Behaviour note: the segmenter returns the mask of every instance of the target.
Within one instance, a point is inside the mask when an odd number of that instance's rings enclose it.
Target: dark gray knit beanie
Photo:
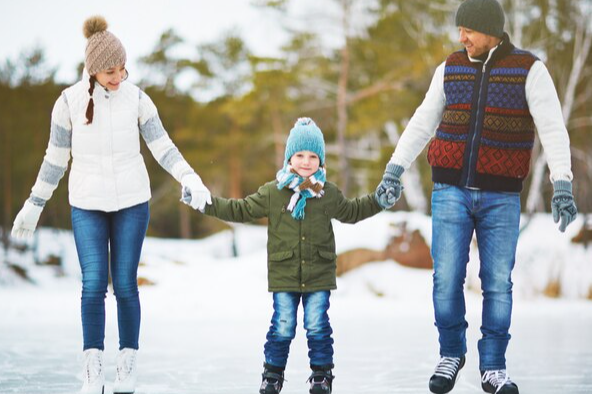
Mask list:
[[[505,18],[503,10],[500,4],[495,0],[465,0],[460,6],[456,14],[456,27],[461,26],[467,28],[492,36],[502,38],[504,31]]]

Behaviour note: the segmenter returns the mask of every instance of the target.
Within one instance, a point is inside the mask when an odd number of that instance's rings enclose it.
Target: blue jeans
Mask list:
[[[104,350],[105,322],[105,299],[108,285],[109,267],[117,302],[119,337],[119,349],[128,348],[138,349],[138,343],[140,323],[140,306],[137,282],[137,271],[143,242],[147,229],[149,218],[148,202],[114,212],[87,210],[72,207],[71,211],[73,232],[82,273],[82,290],[81,309],[84,345],[84,350],[92,348]]]
[[[287,361],[291,342],[295,337],[298,307],[301,297],[304,311],[304,327],[306,331],[309,351],[310,366],[327,366],[333,364],[333,346],[332,329],[330,325],[328,315],[330,291],[319,291],[307,293],[285,292],[273,292],[273,302],[274,312],[264,348],[265,362],[273,366],[285,368]]]
[[[433,300],[435,312],[435,323],[439,332],[440,356],[459,357],[467,352],[465,333],[468,325],[465,319],[466,310],[463,288],[466,275],[466,266],[469,260],[469,247],[475,231],[479,250],[481,287],[483,295],[481,337],[478,344],[481,370],[506,369],[505,353],[510,337],[509,331],[512,309],[512,288],[511,273],[514,266],[520,219],[520,198],[518,193],[493,192],[469,189],[443,184],[435,183],[432,197],[432,255],[434,262],[433,287]]]

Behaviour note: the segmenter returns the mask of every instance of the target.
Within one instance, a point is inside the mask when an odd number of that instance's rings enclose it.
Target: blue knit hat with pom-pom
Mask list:
[[[298,119],[291,130],[286,143],[284,167],[288,163],[291,157],[296,153],[300,151],[311,151],[318,155],[320,162],[320,166],[323,166],[325,162],[325,146],[324,137],[322,132],[312,119],[305,117]]]

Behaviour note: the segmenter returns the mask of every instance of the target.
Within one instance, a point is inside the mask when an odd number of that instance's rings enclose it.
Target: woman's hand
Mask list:
[[[209,190],[203,183],[201,179],[196,173],[186,175],[181,179],[182,191],[181,201],[195,209],[199,210],[200,212],[204,212],[206,203],[212,205],[211,195]]]
[[[30,238],[33,234],[35,230],[41,213],[44,207],[38,206],[33,204],[27,200],[23,207],[17,215],[14,221],[13,226],[11,233],[12,237],[17,238]]]

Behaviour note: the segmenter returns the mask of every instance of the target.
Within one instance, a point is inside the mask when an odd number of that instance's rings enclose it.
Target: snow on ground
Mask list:
[[[239,224],[235,229],[238,258],[232,257],[232,235],[228,231],[203,240],[191,241],[147,238],[138,275],[156,283],[141,288],[142,317],[139,394],[172,394],[255,393],[258,389],[263,360],[262,349],[271,316],[271,297],[266,290],[266,228]],[[558,233],[549,214],[536,217],[520,240],[515,273],[515,299],[511,341],[507,356],[510,375],[518,383],[522,393],[553,394],[588,394],[592,392],[592,302],[581,299],[590,281],[591,251],[569,244],[576,224],[565,234]],[[335,393],[351,394],[428,393],[427,382],[437,361],[437,333],[433,323],[430,271],[405,268],[391,261],[368,264],[339,278],[337,291],[333,293],[330,313],[335,339]],[[64,258],[65,264],[61,278],[55,278],[55,268],[41,267],[30,270],[37,285],[19,283],[16,279],[4,280],[0,290],[0,393],[75,393],[80,385],[81,346],[79,269],[71,233],[65,231],[44,230],[39,233],[39,255],[53,253]],[[412,213],[385,213],[353,226],[335,223],[338,252],[360,247],[382,249],[397,229],[392,223],[406,220],[410,229],[419,228],[429,242],[431,238],[429,217]],[[480,335],[480,294],[476,291],[477,255],[472,253],[469,269],[467,304],[469,326],[467,364],[453,393],[481,393],[476,343]],[[305,334],[300,323],[291,351],[283,394],[307,393],[308,362]],[[111,393],[117,342],[116,307],[113,294],[107,296],[106,370],[107,380],[106,393]],[[549,299],[537,295],[551,273],[561,279],[566,292],[562,299]],[[32,259],[26,253],[9,258]]]

